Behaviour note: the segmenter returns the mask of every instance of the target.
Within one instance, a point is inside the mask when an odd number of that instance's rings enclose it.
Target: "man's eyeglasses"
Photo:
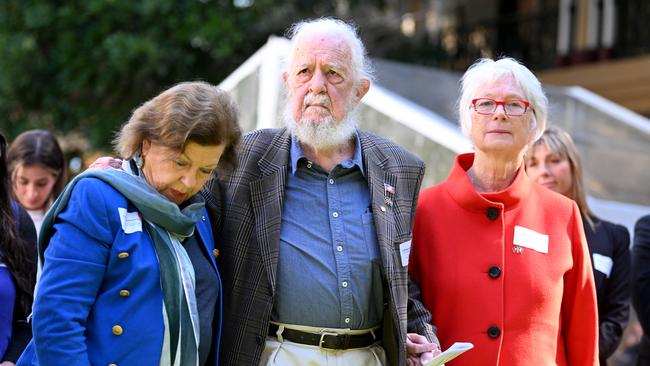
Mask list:
[[[490,98],[478,98],[471,101],[476,112],[480,114],[490,114],[494,113],[499,105],[503,106],[506,115],[511,116],[521,116],[526,113],[530,105],[529,101],[515,99],[502,101],[498,101]]]

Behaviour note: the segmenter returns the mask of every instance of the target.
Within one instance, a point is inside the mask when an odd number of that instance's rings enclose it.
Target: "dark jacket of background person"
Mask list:
[[[2,350],[0,360],[15,362],[18,357],[31,337],[31,330],[26,321],[27,317],[31,310],[36,273],[36,233],[31,220],[25,211],[21,209],[18,204],[10,199],[11,188],[6,159],[6,140],[0,133],[0,263],[4,264],[10,276],[10,283],[5,284],[15,296],[11,296],[15,303],[10,305],[13,310],[13,314],[9,315],[11,323],[11,334],[6,334],[9,338],[6,344],[7,348]]]
[[[207,181],[204,191],[212,219],[216,226],[214,230],[216,245],[219,249],[218,266],[221,272],[224,290],[223,327],[220,361],[225,365],[258,365],[264,346],[274,300],[283,201],[288,169],[291,137],[287,129],[254,131],[244,136],[241,147],[242,152],[237,169],[226,178]],[[388,358],[396,361],[396,366],[406,364],[406,329],[436,339],[429,324],[429,315],[419,302],[411,301],[408,273],[400,262],[399,244],[411,238],[412,221],[424,168],[420,160],[388,140],[359,131],[363,160],[372,199],[372,209],[383,266],[385,292],[388,305],[384,312],[383,342]],[[386,194],[384,183],[392,185],[395,190],[392,206],[385,204]]]
[[[637,366],[650,366],[650,215],[646,215],[637,221],[635,228],[633,252],[633,303],[644,332],[639,349],[639,356]]]
[[[629,244],[630,240],[629,233],[625,227],[592,216],[592,225],[583,217],[583,225],[592,260],[598,302],[599,336],[599,356],[601,365],[607,365],[606,360],[614,353],[620,342],[629,317],[629,306],[631,273]],[[613,264],[609,276],[599,270],[599,266],[594,263],[594,253],[612,258]]]
[[[13,322],[11,338],[7,349],[4,355],[0,361],[9,361],[15,363],[32,337],[31,327],[27,321],[27,319],[31,311],[31,306],[14,306]],[[12,206],[16,215],[16,219],[19,239],[20,237],[24,245],[28,247],[28,253],[34,254],[30,260],[35,266],[36,260],[36,232],[32,221],[27,213],[24,209],[14,202]],[[23,303],[28,304],[32,304],[32,297],[27,298],[24,294],[17,292],[16,305]]]

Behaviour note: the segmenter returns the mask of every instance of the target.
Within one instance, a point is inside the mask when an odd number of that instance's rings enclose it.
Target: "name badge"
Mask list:
[[[411,240],[408,241],[400,244],[399,246],[402,265],[404,267],[408,266],[410,256],[411,244]]]
[[[128,234],[136,232],[142,232],[142,223],[139,212],[129,212],[124,208],[118,208],[118,211],[121,223],[122,228],[125,233]]]
[[[548,254],[548,246],[549,236],[521,226],[515,226],[514,230],[514,234],[513,245],[527,248],[532,249],[536,251],[541,253]]]
[[[597,253],[593,253],[593,265],[596,270],[604,274],[608,277],[610,276],[613,265],[613,260],[609,257]]]

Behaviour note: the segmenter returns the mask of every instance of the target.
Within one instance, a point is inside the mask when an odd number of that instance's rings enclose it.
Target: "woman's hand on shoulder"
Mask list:
[[[102,170],[110,168],[121,169],[122,164],[122,160],[120,159],[107,156],[103,156],[105,157],[100,157],[93,162],[89,165],[88,169],[98,169]],[[0,366],[5,366],[1,364],[0,364]]]

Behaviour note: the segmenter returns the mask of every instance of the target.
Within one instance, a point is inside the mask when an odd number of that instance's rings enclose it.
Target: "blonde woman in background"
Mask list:
[[[572,139],[568,133],[556,127],[548,127],[543,134],[530,148],[526,156],[526,170],[532,180],[575,201],[580,210],[592,262],[597,294],[599,319],[599,357],[601,365],[607,365],[606,360],[614,353],[620,342],[629,317],[631,263],[629,247],[630,241],[629,233],[625,227],[600,219],[592,213],[587,204],[583,181],[582,164]]]

